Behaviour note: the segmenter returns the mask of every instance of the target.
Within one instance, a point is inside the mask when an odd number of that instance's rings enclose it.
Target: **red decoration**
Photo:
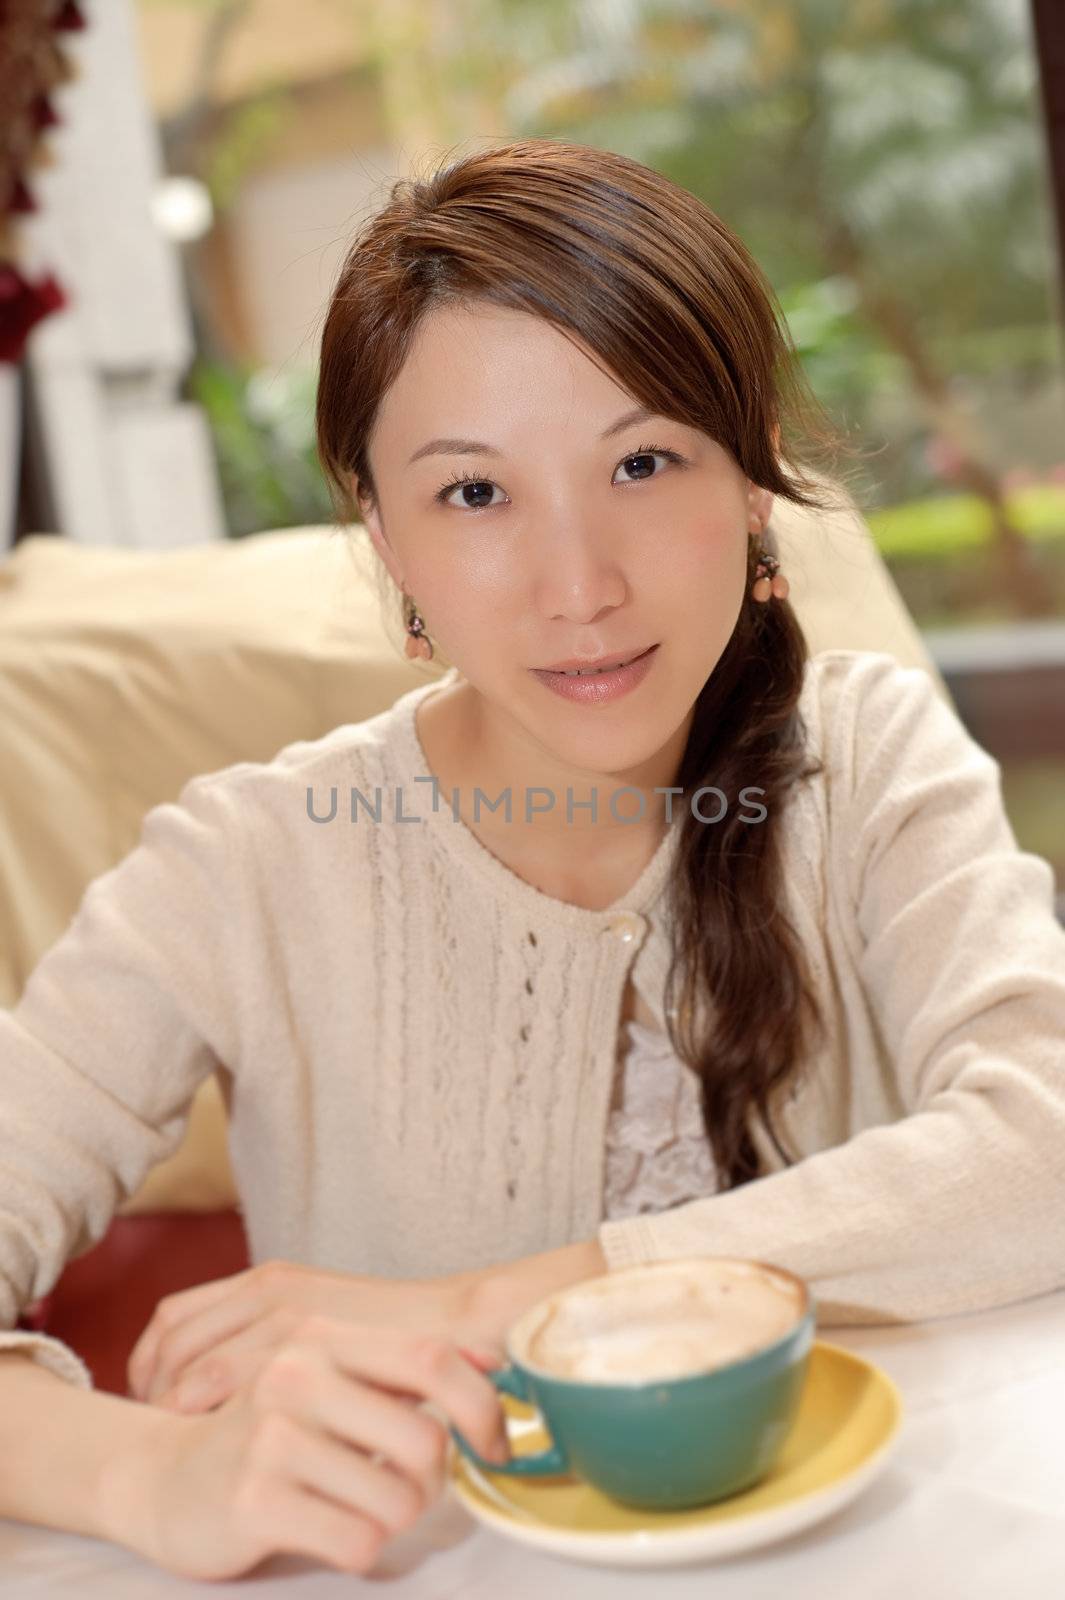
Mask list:
[[[60,125],[62,120],[56,112],[47,94],[41,92],[34,99],[31,105],[31,117],[34,128],[39,130]]]
[[[52,102],[52,92],[74,74],[59,35],[85,29],[86,20],[80,0],[0,0],[0,104],[3,108],[0,142],[0,363],[19,363],[29,334],[36,323],[68,302],[58,279],[46,272],[32,282],[14,265],[17,239],[17,215],[36,212],[39,205],[27,179],[34,148],[49,129],[63,123]]]
[[[65,0],[52,23],[53,28],[59,31],[76,31],[86,28],[85,20],[75,0]]]
[[[21,178],[16,176],[13,181],[7,208],[11,213],[30,213],[37,210],[36,202],[29,188]]]
[[[47,273],[34,284],[26,279],[18,269],[9,264],[0,264],[0,362],[16,363],[20,361],[29,332],[43,318],[66,304],[66,298],[55,277]]]

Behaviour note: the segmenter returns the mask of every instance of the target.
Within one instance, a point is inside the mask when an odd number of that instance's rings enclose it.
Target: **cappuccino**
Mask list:
[[[748,1261],[719,1258],[704,1262],[658,1263],[627,1269],[552,1296],[521,1340],[527,1362],[549,1374],[578,1381],[628,1383],[694,1375],[741,1360],[776,1342],[793,1329],[805,1310],[804,1290],[799,1281],[768,1266]]]

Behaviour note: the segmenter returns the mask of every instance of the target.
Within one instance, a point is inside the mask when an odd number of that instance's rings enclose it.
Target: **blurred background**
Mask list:
[[[78,297],[80,329],[46,313],[18,368],[9,363],[6,405],[24,417],[0,545],[42,529],[85,541],[160,547],[330,520],[331,508],[313,448],[313,396],[320,321],[350,233],[396,179],[484,136],[559,136],[618,150],[654,166],[701,196],[745,241],[774,285],[815,392],[863,455],[851,488],[972,732],[1002,761],[1007,806],[1022,843],[1051,859],[1065,885],[1065,408],[1056,182],[1048,128],[1065,126],[1065,6],[1018,0],[301,0],[114,0],[66,7],[65,55],[75,68],[53,97],[65,114],[34,177],[37,209],[23,217],[23,271],[55,274],[60,290]]]

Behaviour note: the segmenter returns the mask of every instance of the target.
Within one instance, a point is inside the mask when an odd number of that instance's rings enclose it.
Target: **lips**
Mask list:
[[[593,660],[575,658],[564,662],[536,670],[561,673],[574,673],[578,671],[583,674],[590,675],[628,665],[649,652],[653,645],[640,650],[623,653],[617,653]]]
[[[654,669],[660,646],[656,643],[627,662],[603,670],[575,671],[564,669],[530,669],[532,676],[548,689],[553,696],[584,707],[606,706],[633,692]]]

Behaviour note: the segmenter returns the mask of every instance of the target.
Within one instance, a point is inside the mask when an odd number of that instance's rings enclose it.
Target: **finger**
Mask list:
[[[138,1385],[148,1375],[158,1343],[169,1326],[176,1325],[191,1313],[215,1301],[233,1289],[234,1277],[227,1277],[167,1296],[160,1300],[131,1353],[127,1369],[132,1388],[135,1381]]]
[[[387,1537],[385,1530],[368,1517],[339,1506],[289,1479],[256,1480],[238,1495],[237,1511],[249,1532],[263,1545],[264,1553],[284,1552],[310,1557],[346,1573],[364,1573],[372,1569]]]
[[[158,1346],[154,1366],[147,1384],[146,1399],[153,1404],[159,1395],[175,1385],[192,1363],[229,1339],[233,1338],[261,1319],[273,1315],[254,1286],[247,1284],[229,1292],[214,1303],[191,1314],[163,1334]]]
[[[270,1356],[278,1349],[301,1319],[287,1308],[280,1307],[250,1325],[239,1334],[215,1347],[183,1369],[171,1387],[158,1395],[151,1403],[164,1407],[185,1411],[207,1411],[238,1390],[246,1388]]]
[[[394,1469],[376,1453],[374,1459],[330,1432],[281,1416],[287,1427],[278,1433],[278,1472],[379,1524],[391,1536],[410,1528],[442,1488],[442,1478],[437,1477],[431,1467],[413,1476]],[[446,1439],[441,1452],[446,1453]]]
[[[505,1460],[508,1452],[504,1415],[498,1395],[492,1384],[448,1341],[399,1329],[313,1318],[310,1324],[341,1370],[360,1379],[406,1391],[436,1403],[486,1459]]]
[[[235,1280],[233,1276],[216,1280],[166,1297],[158,1303],[152,1316],[133,1348],[127,1366],[127,1376],[131,1393],[139,1398],[145,1393],[152,1374],[159,1344],[169,1328],[178,1325],[189,1316],[212,1304],[233,1291]]]
[[[373,1465],[386,1465],[420,1486],[425,1504],[436,1498],[443,1488],[449,1443],[445,1416],[438,1420],[421,1408],[421,1400],[400,1398],[331,1365],[328,1352],[318,1348],[293,1385],[283,1384],[272,1389],[272,1403],[280,1412],[336,1438],[344,1448],[370,1458]]]
[[[496,1353],[486,1349],[482,1350],[460,1345],[459,1352],[463,1357],[469,1361],[481,1372],[488,1372],[498,1369],[502,1363]]]

